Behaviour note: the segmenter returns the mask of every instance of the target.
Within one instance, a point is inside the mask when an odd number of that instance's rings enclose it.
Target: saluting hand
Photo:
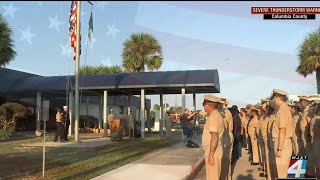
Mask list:
[[[208,163],[210,166],[214,166],[215,163],[214,160],[213,156],[210,152],[208,159]]]

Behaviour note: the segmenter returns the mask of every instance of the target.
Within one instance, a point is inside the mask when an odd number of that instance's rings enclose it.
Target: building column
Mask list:
[[[37,106],[36,109],[36,130],[40,130],[41,128],[41,92],[38,91],[37,93],[36,106]]]
[[[74,102],[73,93],[71,90],[69,93],[69,103],[68,107],[69,111],[70,124],[68,132],[69,132],[68,135],[71,136],[72,134],[73,132],[74,134]]]
[[[181,88],[182,102],[182,116],[184,113],[184,111],[186,107],[186,99],[185,92],[185,88]],[[184,136],[182,131],[182,139],[184,139]]]
[[[128,116],[132,116],[133,124],[133,137],[134,139],[135,129],[135,116],[134,118],[131,112],[131,95],[128,95],[127,101],[128,99],[127,104],[127,114]]]
[[[194,113],[197,109],[196,108],[196,95],[197,94],[193,93],[193,101]]]
[[[104,126],[104,132],[103,137],[107,137],[107,113],[108,115],[107,108],[107,95],[108,97],[107,92],[105,89],[103,99],[103,115],[104,123],[103,128]]]
[[[143,89],[141,89],[140,102],[141,103],[140,108],[140,114],[141,130],[141,138],[144,138],[145,136],[145,119],[144,115],[145,107],[145,90]]]
[[[131,95],[128,95],[128,100],[127,104],[128,102],[127,109],[127,114],[130,115],[131,115]]]
[[[159,124],[160,138],[164,137],[163,136],[163,128],[164,116],[165,118],[163,111],[164,113],[163,106],[163,95],[161,92],[160,97],[160,120]]]
[[[99,117],[98,128],[101,129],[102,129],[103,119],[103,97],[101,94],[99,97],[100,102],[99,103]]]

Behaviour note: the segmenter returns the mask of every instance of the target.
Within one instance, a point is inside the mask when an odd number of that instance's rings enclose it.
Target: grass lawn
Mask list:
[[[172,133],[177,135],[170,139],[148,138],[143,140],[141,139],[129,139],[115,144],[92,148],[56,147],[46,147],[46,179],[90,179],[122,166],[132,162],[141,158],[147,154],[155,151],[175,144],[181,141],[179,133]],[[20,145],[23,144],[42,141],[38,138],[24,138],[20,137],[9,141],[0,142],[0,177],[6,179],[42,179],[42,147],[24,147]],[[52,140],[54,136],[50,135],[47,140]]]

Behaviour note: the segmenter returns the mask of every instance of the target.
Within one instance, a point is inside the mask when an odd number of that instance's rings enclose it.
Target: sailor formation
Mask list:
[[[258,106],[248,105],[239,111],[237,106],[233,105],[231,108],[227,108],[228,102],[227,98],[222,98],[210,95],[205,95],[203,105],[207,115],[202,137],[202,144],[205,151],[206,170],[207,180],[217,179],[222,180],[232,179],[231,166],[240,157],[248,153],[248,159],[251,163],[251,166],[257,167],[256,171],[260,171],[260,176],[270,180],[278,178],[288,178],[288,172],[295,173],[294,169],[290,170],[289,165],[292,156],[301,157],[308,157],[306,173],[299,177],[316,177],[320,179],[320,101],[312,101],[307,97],[300,96],[298,102],[287,102],[288,93],[279,89],[274,89],[270,99],[262,99]],[[240,151],[244,149],[248,151]]]

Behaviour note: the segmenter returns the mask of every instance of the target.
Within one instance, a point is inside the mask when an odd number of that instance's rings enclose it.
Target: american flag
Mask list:
[[[74,51],[74,55],[73,57],[75,61],[76,55],[76,49],[77,31],[76,26],[77,28],[77,23],[80,21],[77,18],[77,9],[79,5],[79,1],[72,1],[71,5],[70,16],[69,23],[70,39],[71,47],[72,47]],[[80,55],[81,53],[81,34],[80,36]]]
[[[156,2],[138,1],[107,1],[103,2],[94,1],[94,6],[84,1],[81,4],[81,23],[81,33],[85,33],[81,43],[87,56],[81,57],[80,66],[89,65],[121,65],[123,43],[130,37],[132,33],[143,32],[152,34],[161,44],[163,51],[164,62],[159,71],[210,69],[218,68],[219,73],[221,93],[216,96],[229,98],[230,105],[235,104],[242,108],[247,104],[255,104],[263,98],[270,96],[273,88],[283,89],[291,94],[316,94],[315,75],[311,75],[306,78],[297,74],[295,70],[299,62],[297,55],[299,46],[307,34],[317,29],[320,23],[319,14],[316,20],[276,21],[263,20],[263,15],[251,15],[251,6],[319,6],[319,2],[303,1],[288,2],[282,1],[257,1],[253,2],[245,1],[236,2],[218,1],[193,1],[188,2],[160,1]],[[74,49],[70,46],[69,17],[71,1],[40,2],[0,1],[0,10],[14,31],[14,39],[18,55],[7,67],[47,76],[72,74],[76,63],[69,63]],[[94,31],[91,35],[92,41],[88,40],[88,22],[92,14],[95,23]],[[74,13],[72,17],[75,34],[76,7],[77,1],[73,1],[71,6]],[[175,96],[167,95],[167,102],[171,105],[175,105]],[[146,96],[151,98],[153,103],[159,104],[159,96]],[[192,95],[186,97],[187,101],[187,107],[192,107]],[[200,95],[197,98],[197,107],[202,108],[201,100],[204,96]],[[181,106],[181,96],[177,94],[177,105]],[[24,21],[30,18],[34,21]],[[76,38],[74,34],[74,46]]]

